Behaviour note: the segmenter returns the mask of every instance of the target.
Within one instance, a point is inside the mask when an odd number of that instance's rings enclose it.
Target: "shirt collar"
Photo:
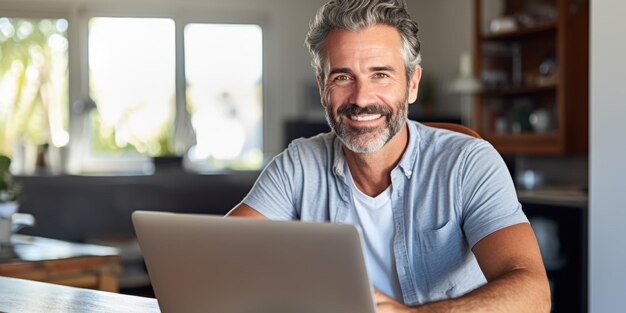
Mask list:
[[[418,156],[419,146],[420,137],[417,128],[417,123],[408,119],[406,123],[408,128],[409,134],[408,145],[397,167],[402,170],[406,177],[410,179],[412,175],[413,167]]]
[[[334,153],[333,162],[333,173],[338,176],[343,177],[344,175],[344,171],[346,159],[342,149],[343,145],[340,139],[335,134],[334,136],[333,149]]]

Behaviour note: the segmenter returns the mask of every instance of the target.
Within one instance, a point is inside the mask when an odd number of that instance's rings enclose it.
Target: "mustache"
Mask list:
[[[392,113],[390,108],[379,104],[373,104],[365,107],[361,107],[355,104],[343,104],[337,111],[337,115],[347,115],[370,114],[380,114],[385,116],[389,116]]]

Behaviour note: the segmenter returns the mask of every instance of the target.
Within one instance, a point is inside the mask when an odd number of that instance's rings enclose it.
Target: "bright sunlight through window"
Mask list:
[[[185,62],[187,107],[191,115],[192,124],[196,134],[196,145],[191,148],[188,154],[189,159],[196,164],[203,164],[208,170],[225,168],[242,169],[258,169],[262,164],[262,29],[256,25],[192,24],[185,26]]]
[[[92,125],[94,133],[92,137],[93,149],[99,153],[133,151],[153,156],[170,154],[175,112],[175,26],[173,20],[157,18],[105,18],[99,17],[90,19],[89,28],[89,59],[90,93],[97,106],[97,110],[92,111]]]
[[[36,19],[0,17],[0,155],[12,155],[19,160],[36,157],[37,150],[44,146],[63,147],[69,142],[68,125],[68,43],[67,36],[68,22],[64,19]]]

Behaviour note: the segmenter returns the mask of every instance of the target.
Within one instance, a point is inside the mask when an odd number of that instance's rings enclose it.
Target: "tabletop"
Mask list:
[[[157,299],[127,295],[95,290],[72,287],[8,277],[0,277],[0,312],[15,313],[62,313],[84,312],[103,313],[113,313],[117,312],[132,313],[156,313],[160,312]]]

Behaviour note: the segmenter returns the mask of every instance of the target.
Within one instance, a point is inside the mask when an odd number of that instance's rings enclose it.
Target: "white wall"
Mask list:
[[[590,179],[589,236],[589,293],[590,297],[589,312],[596,313],[623,311],[624,299],[626,295],[626,197],[626,91],[625,85],[626,79],[626,43],[623,39],[625,26],[626,2],[619,0],[591,0],[591,26],[590,127]]]

